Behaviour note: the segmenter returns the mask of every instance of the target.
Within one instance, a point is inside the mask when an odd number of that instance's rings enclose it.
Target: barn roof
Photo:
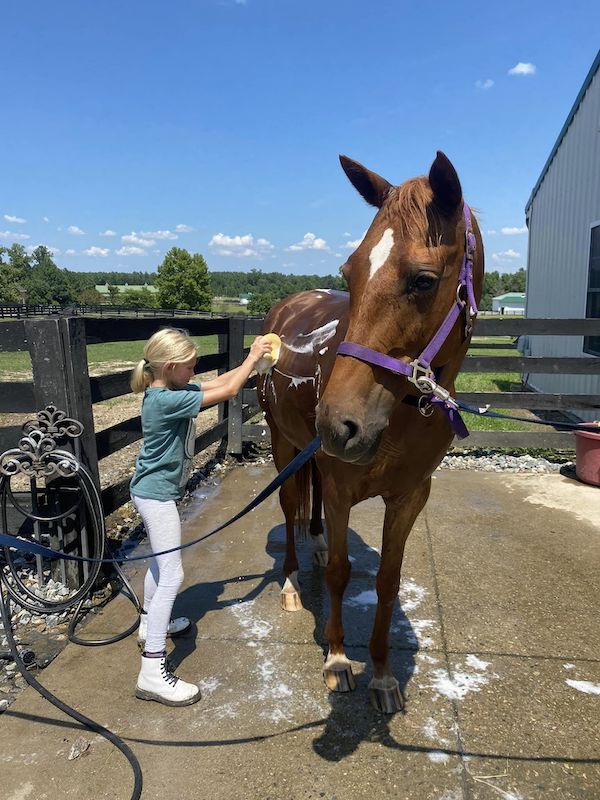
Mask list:
[[[597,55],[568,115],[549,156],[533,189],[524,211],[527,213],[562,142],[583,98],[600,66],[600,49]]]

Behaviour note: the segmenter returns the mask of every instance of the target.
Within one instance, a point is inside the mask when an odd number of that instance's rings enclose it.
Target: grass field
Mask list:
[[[100,371],[104,365],[112,371],[129,368],[142,357],[145,340],[139,341],[104,343],[87,346],[90,372]],[[496,392],[509,391],[512,384],[518,384],[520,380],[519,373],[464,373],[458,376],[457,390],[464,392]],[[0,380],[29,380],[31,376],[31,363],[28,353],[0,353]],[[535,430],[536,426],[526,423],[465,415],[468,427],[474,430]],[[194,337],[200,356],[217,352],[217,335]],[[489,355],[515,355],[515,349],[486,349],[482,347],[473,352],[480,356]],[[510,343],[510,337],[487,339],[476,339],[483,345],[487,341]],[[496,408],[493,410],[520,415],[518,411]],[[246,347],[251,344],[253,337],[246,337]]]

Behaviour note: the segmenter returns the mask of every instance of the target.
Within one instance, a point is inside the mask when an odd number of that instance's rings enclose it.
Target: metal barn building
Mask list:
[[[600,55],[599,51],[527,203],[526,217],[529,234],[526,298],[526,313],[528,318],[600,318]],[[532,336],[527,343],[528,354],[537,357],[579,357],[600,356],[600,337],[547,337]],[[550,375],[532,374],[526,377],[528,384],[539,392],[600,394],[600,377],[589,375]],[[586,420],[594,419],[593,413],[578,411],[577,415]]]

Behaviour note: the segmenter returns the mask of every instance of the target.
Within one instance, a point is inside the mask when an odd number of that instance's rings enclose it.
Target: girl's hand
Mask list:
[[[263,356],[272,352],[272,342],[259,335],[255,339],[251,346],[249,356],[254,363],[257,363]]]

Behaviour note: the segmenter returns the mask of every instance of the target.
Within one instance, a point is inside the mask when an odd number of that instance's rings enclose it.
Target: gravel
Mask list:
[[[550,461],[543,457],[536,457],[528,454],[518,455],[506,455],[495,453],[487,455],[450,454],[445,457],[440,465],[440,469],[459,470],[463,469],[490,472],[543,473],[558,473],[575,465],[566,458],[559,461]]]

